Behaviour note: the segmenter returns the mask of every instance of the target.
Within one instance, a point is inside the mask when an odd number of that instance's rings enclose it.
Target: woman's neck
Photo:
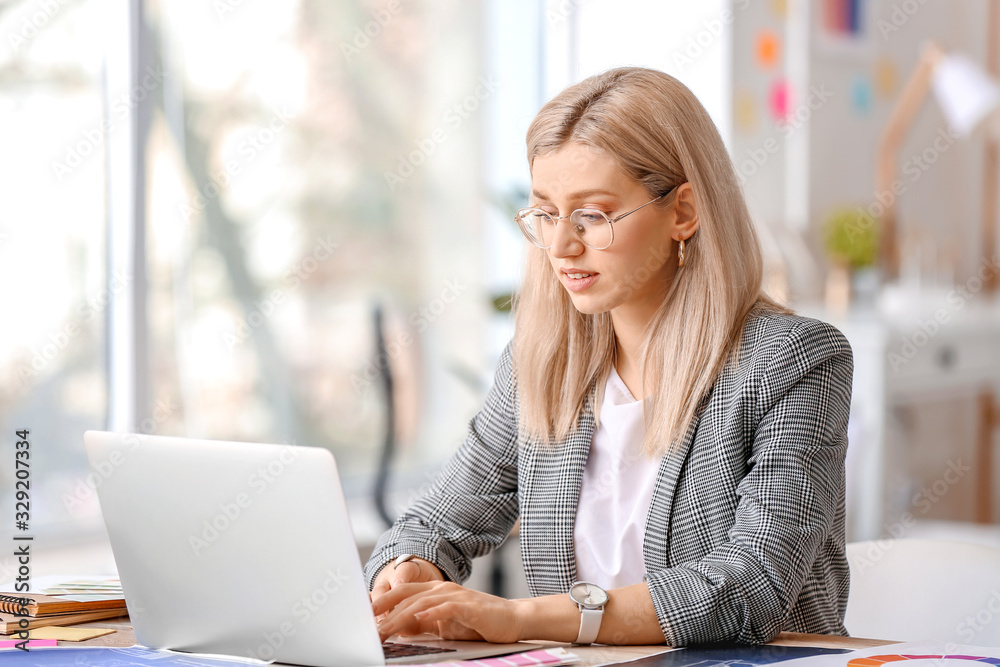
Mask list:
[[[650,320],[646,317],[636,317],[631,313],[620,313],[613,310],[612,319],[616,339],[615,358],[615,367],[618,374],[635,400],[643,400],[645,393],[642,378],[642,361],[639,357],[639,352],[647,325]]]

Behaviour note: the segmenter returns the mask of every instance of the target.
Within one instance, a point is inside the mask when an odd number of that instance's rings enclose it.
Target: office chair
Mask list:
[[[1000,549],[972,543],[916,539],[889,539],[847,544],[847,555],[851,572],[851,588],[845,619],[846,628],[852,636],[903,641],[927,640],[986,646],[1000,646]]]
[[[397,407],[394,396],[395,381],[391,363],[382,363],[378,365],[383,398],[385,405],[382,445],[378,453],[378,459],[372,492],[373,501],[378,514],[387,528],[395,522],[394,512],[389,508],[388,496],[391,483],[391,474],[393,462],[397,454],[398,448],[396,437],[396,417]],[[491,553],[489,561],[488,590],[491,594],[502,597],[507,595],[509,585],[501,551],[505,545]],[[385,315],[381,305],[376,305],[373,310],[373,326],[375,341],[376,359],[389,360],[385,337]],[[512,531],[512,535],[516,535],[519,530],[519,522]],[[476,383],[475,379],[463,378],[468,382]],[[462,377],[459,369],[453,369]]]
[[[376,305],[373,312],[376,355],[376,360],[387,360],[384,364],[379,365],[384,400],[386,405],[382,445],[379,454],[372,495],[377,512],[387,528],[394,523],[395,518],[388,508],[387,496],[392,462],[397,451],[393,374],[389,364],[384,332],[383,311],[381,305]]]

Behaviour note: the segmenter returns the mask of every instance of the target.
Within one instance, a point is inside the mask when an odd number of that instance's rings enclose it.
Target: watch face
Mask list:
[[[586,582],[578,582],[570,589],[570,595],[573,600],[588,607],[598,607],[605,604],[608,600],[608,594],[603,588]]]

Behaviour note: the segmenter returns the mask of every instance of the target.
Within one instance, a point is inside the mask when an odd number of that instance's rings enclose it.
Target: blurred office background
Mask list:
[[[83,430],[104,429],[326,447],[336,454],[363,551],[385,527],[373,497],[390,423],[394,437],[383,511],[391,516],[409,501],[460,442],[491,381],[493,365],[512,330],[507,300],[517,287],[524,244],[511,216],[527,199],[524,132],[540,105],[568,84],[609,67],[630,64],[661,68],[691,86],[715,120],[739,170],[764,245],[769,291],[792,307],[842,326],[856,351],[849,466],[849,539],[943,536],[1000,544],[996,394],[1000,381],[1000,307],[997,303],[997,128],[992,81],[1000,78],[998,0],[615,0],[287,0],[8,0],[0,3],[0,279],[4,324],[0,331],[0,534],[13,531],[14,431],[30,429],[35,572],[106,572],[113,566],[82,445]],[[949,88],[926,62],[930,39],[947,55],[962,54],[987,77]],[[960,134],[947,110],[972,98],[983,112]],[[518,550],[507,548],[509,591],[516,594]],[[896,220],[896,262],[882,232],[889,214]],[[13,578],[13,558],[0,555],[0,581]],[[393,378],[391,409],[383,382],[386,366]]]

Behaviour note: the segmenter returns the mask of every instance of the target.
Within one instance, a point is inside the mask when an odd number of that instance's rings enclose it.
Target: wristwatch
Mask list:
[[[608,593],[602,588],[593,583],[578,581],[571,586],[569,593],[571,600],[577,604],[581,613],[581,622],[576,644],[591,644],[597,639],[604,611],[604,607],[608,600]]]

